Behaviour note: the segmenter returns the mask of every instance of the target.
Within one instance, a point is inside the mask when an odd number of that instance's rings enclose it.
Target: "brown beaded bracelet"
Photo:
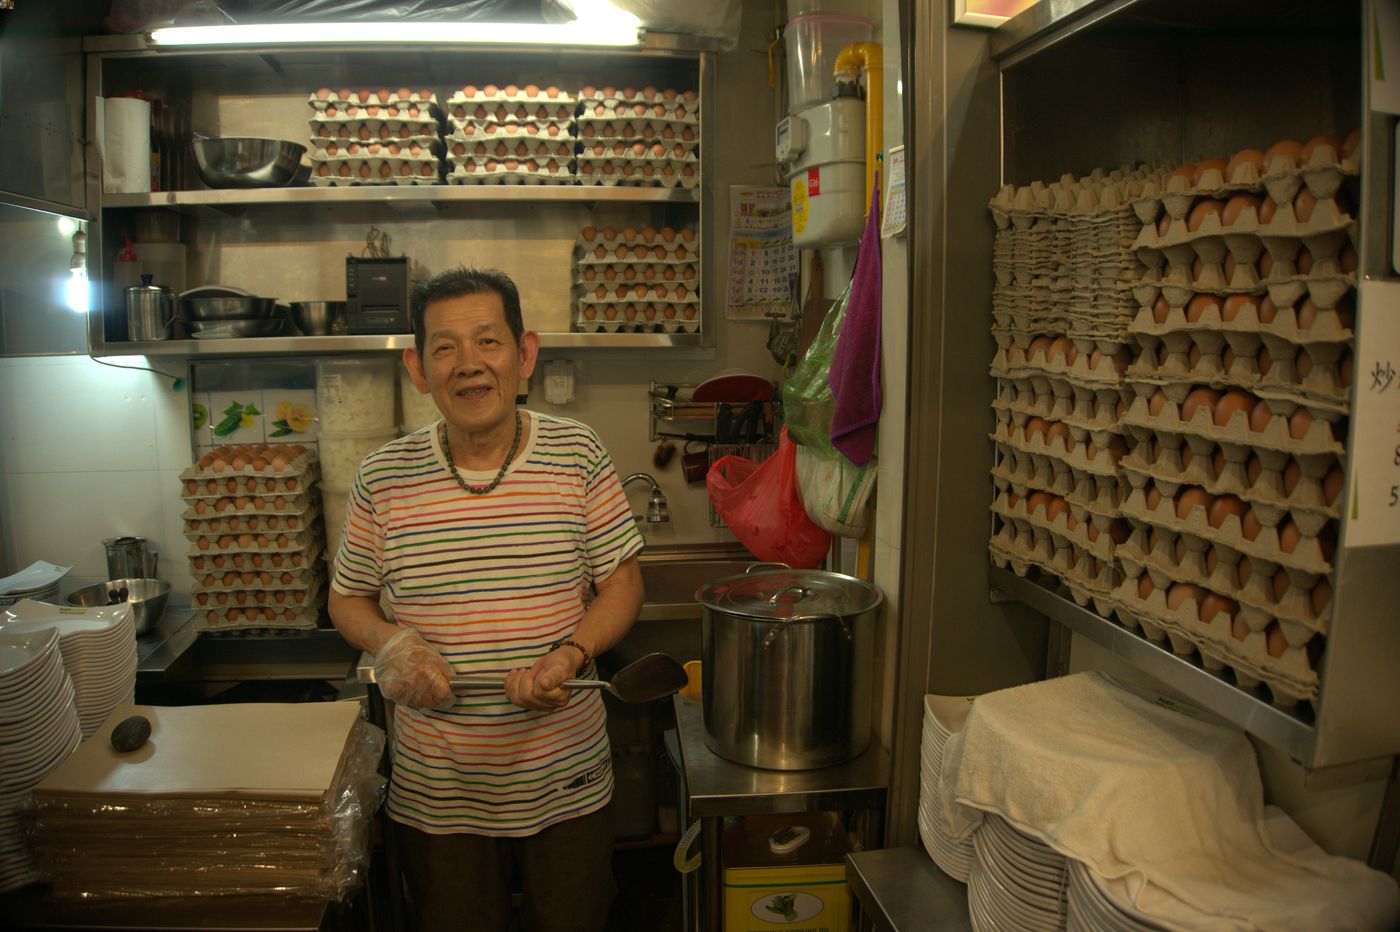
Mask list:
[[[552,652],[562,647],[569,646],[576,648],[582,654],[583,658],[581,662],[577,667],[576,672],[584,670],[590,662],[591,656],[589,650],[576,640],[572,638],[565,638],[553,643],[550,647],[548,652]]]

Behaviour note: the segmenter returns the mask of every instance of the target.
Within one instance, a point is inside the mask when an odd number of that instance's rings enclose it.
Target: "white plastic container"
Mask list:
[[[323,481],[320,486],[326,535],[325,556],[327,563],[333,563],[339,549],[344,523],[350,487],[333,487]]]
[[[352,485],[357,469],[365,457],[399,435],[397,427],[392,425],[388,430],[377,429],[350,431],[321,431],[318,438],[322,483],[335,488],[347,488]]]
[[[393,431],[397,426],[396,407],[395,371],[401,364],[395,357],[323,357],[316,361],[316,411],[322,434],[373,431]]]
[[[400,409],[402,413],[401,427],[404,434],[410,433],[437,421],[442,416],[431,394],[419,393],[406,368],[400,367],[399,386]]]
[[[834,83],[833,72],[837,56],[842,49],[855,42],[872,40],[873,22],[863,17],[821,13],[814,13],[796,17],[787,23],[784,32],[789,103],[787,112],[794,113],[806,107],[830,100]]]

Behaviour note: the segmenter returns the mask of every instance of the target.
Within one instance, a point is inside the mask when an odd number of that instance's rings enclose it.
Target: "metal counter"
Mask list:
[[[177,678],[183,665],[191,662],[190,649],[198,638],[194,623],[194,612],[187,610],[167,611],[152,630],[137,637],[138,664],[136,678],[138,685],[163,682]]]
[[[861,919],[880,932],[968,932],[972,929],[965,885],[940,871],[925,851],[914,846],[852,853],[846,856],[846,878],[859,904]]]
[[[882,843],[889,770],[889,754],[876,738],[861,756],[838,766],[806,771],[772,771],[747,767],[719,757],[704,744],[703,712],[698,702],[673,696],[688,815],[701,821],[701,869],[700,920],[702,930],[719,932],[722,918],[722,895],[721,841],[724,817],[829,810],[865,810],[869,812],[867,844],[876,848]]]

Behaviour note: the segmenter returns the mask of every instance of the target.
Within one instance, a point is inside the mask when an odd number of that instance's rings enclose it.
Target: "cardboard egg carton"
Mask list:
[[[1324,524],[1313,534],[1302,533],[1291,552],[1285,552],[1280,544],[1281,523],[1264,525],[1265,513],[1255,511],[1261,527],[1252,541],[1243,535],[1241,518],[1230,513],[1213,528],[1206,507],[1195,507],[1183,518],[1178,515],[1175,500],[1162,495],[1154,507],[1148,503],[1148,489],[1134,487],[1122,502],[1122,514],[1140,525],[1157,527],[1187,538],[1188,546],[1199,551],[1214,547],[1221,559],[1232,560],[1239,554],[1247,555],[1271,574],[1278,565],[1296,572],[1325,576],[1332,572],[1325,535],[1331,532],[1331,524]]]
[[[571,121],[481,122],[469,121],[455,126],[452,132],[444,138],[449,145],[456,142],[469,143],[525,138],[531,140],[573,144],[575,138]]]
[[[313,174],[308,183],[315,187],[385,186],[436,185],[442,183],[439,165],[429,166],[419,166],[419,174],[413,175],[400,174],[385,178],[381,177],[362,178],[350,176],[320,175]]]
[[[1167,608],[1167,590],[1155,587],[1144,600],[1139,594],[1137,579],[1125,579],[1115,593],[1121,615],[1129,616],[1150,635],[1153,630],[1167,637],[1177,655],[1190,656],[1199,651],[1203,666],[1215,673],[1230,667],[1242,688],[1253,689],[1261,683],[1269,686],[1275,705],[1290,707],[1300,701],[1317,699],[1318,677],[1312,669],[1305,645],[1289,645],[1278,658],[1269,655],[1265,631],[1252,631],[1241,641],[1231,635],[1230,615],[1221,611],[1203,623],[1195,597],[1188,596],[1173,609]]]
[[[575,179],[567,164],[563,164],[549,160],[542,163],[535,159],[513,160],[499,160],[491,159],[479,164],[471,160],[456,161],[445,177],[449,184],[510,184],[527,185],[550,184],[574,184]],[[515,162],[515,168],[508,167],[509,162]]]
[[[619,141],[609,142],[595,141],[590,143],[584,142],[578,151],[581,158],[611,160],[629,159],[636,160],[668,161],[680,164],[697,162],[698,158],[694,150],[677,143],[633,141],[629,142]]]
[[[1141,307],[1151,307],[1160,294],[1173,306],[1185,306],[1195,294],[1240,295],[1267,295],[1277,308],[1291,307],[1304,299],[1310,300],[1320,308],[1329,309],[1338,305],[1355,287],[1354,273],[1279,276],[1272,272],[1267,282],[1260,278],[1256,264],[1235,263],[1231,256],[1225,262],[1218,264],[1175,263],[1148,268],[1134,287],[1134,296]]]
[[[1049,379],[1048,391],[1037,385],[1041,380],[1022,377],[1013,379],[998,379],[993,408],[1030,417],[1039,417],[1063,421],[1073,430],[1086,433],[1073,435],[1081,443],[1086,437],[1102,447],[1112,438],[1093,435],[1098,432],[1118,433],[1119,410],[1126,411],[1132,393],[1119,387],[1097,386],[1092,389],[1055,379]]]
[[[578,286],[577,297],[580,306],[601,306],[624,303],[660,303],[680,305],[699,304],[698,290],[693,283],[656,281],[627,283],[623,282],[601,283],[589,286]]]
[[[1073,363],[1066,363],[1067,354],[1048,358],[1039,352],[1032,358],[1028,358],[1022,334],[1013,334],[1008,346],[998,348],[990,367],[994,377],[1014,379],[1045,379],[1047,386],[1052,378],[1063,380],[1066,385],[1092,391],[1101,388],[1113,388],[1119,386],[1130,362],[1131,355],[1125,346],[1111,341],[1077,341],[1076,353]]]
[[[193,592],[198,593],[223,593],[297,589],[304,590],[325,579],[317,561],[295,570],[265,568],[258,571],[219,571],[195,574]],[[229,603],[211,599],[202,601],[195,599],[196,606],[208,606],[215,607]]]
[[[606,119],[589,117],[581,117],[578,122],[576,131],[579,139],[586,143],[593,139],[673,143],[679,143],[689,149],[699,145],[699,127],[691,122],[633,118]]]
[[[1233,495],[1248,503],[1262,523],[1276,526],[1286,515],[1292,515],[1303,534],[1316,535],[1328,522],[1338,520],[1339,514],[1337,503],[1326,503],[1322,481],[1325,471],[1336,465],[1323,460],[1309,460],[1308,471],[1301,474],[1291,492],[1286,493],[1282,467],[1264,467],[1254,482],[1249,482],[1244,461],[1228,461],[1217,477],[1214,471],[1213,455],[1207,454],[1195,455],[1189,447],[1162,449],[1156,460],[1152,459],[1152,443],[1140,443],[1118,464],[1130,488],[1145,489],[1151,484],[1166,498],[1174,499],[1181,487],[1200,486],[1214,496]]]
[[[298,553],[307,554],[314,548],[318,549],[320,542],[320,528],[314,526],[299,532],[282,532],[255,534],[247,533],[243,534],[203,535],[195,537],[185,555],[190,557],[237,553],[254,554],[282,553],[287,554]]]
[[[445,112],[450,125],[460,128],[470,122],[481,123],[493,120],[499,123],[532,121],[539,122],[571,122],[575,117],[577,105],[571,98],[563,97],[553,99],[543,98],[527,99],[520,97],[508,100],[504,94],[498,94],[493,100],[482,96],[467,99],[460,92],[450,96],[445,105]]]
[[[391,152],[387,143],[362,143],[336,147],[334,154],[328,149],[314,153],[311,158],[313,174],[385,178],[399,173],[398,169],[407,165],[410,174],[417,174],[419,166],[432,166],[435,171],[440,159],[433,148],[419,146],[416,152],[413,147],[396,146],[398,152]],[[349,172],[342,171],[342,167],[349,167]],[[321,171],[322,167],[329,167],[329,171]]]
[[[1031,418],[1020,424],[1015,421],[1016,414],[1011,422],[1002,424],[989,438],[1033,457],[1046,457],[1059,462],[1067,469],[1076,469],[1093,475],[1110,476],[1117,475],[1117,459],[1126,449],[1125,443],[1116,452],[1107,445],[1100,447],[1086,436],[1084,441],[1077,441],[1068,429],[1051,434],[1049,429],[1064,422],[1050,421],[1043,430],[1031,430]],[[1104,431],[1110,441],[1116,434]]]
[[[586,332],[616,332],[620,329],[644,331],[659,330],[663,332],[698,332],[701,321],[701,310],[699,304],[680,304],[655,302],[632,302],[618,304],[577,306],[574,315],[574,329]]]
[[[1044,528],[1022,522],[1002,523],[988,544],[994,563],[1003,568],[1009,567],[1019,576],[1027,575],[1031,567],[1039,568],[1078,588],[1085,598],[1084,604],[1093,597],[1108,598],[1119,583],[1121,572],[1111,561],[1105,561],[1067,542],[1065,538]]]
[[[243,444],[218,447],[181,472],[179,478],[184,484],[191,480],[225,480],[243,477],[257,480],[298,478],[304,482],[313,481],[319,473],[315,451],[300,444]]]
[[[1196,257],[1209,264],[1221,264],[1228,253],[1238,263],[1253,264],[1268,243],[1282,248],[1284,240],[1300,241],[1325,258],[1337,255],[1349,240],[1354,244],[1357,232],[1355,220],[1332,198],[1317,202],[1304,220],[1293,204],[1281,205],[1267,223],[1261,223],[1256,209],[1251,205],[1244,207],[1229,226],[1225,226],[1220,212],[1205,212],[1192,229],[1187,219],[1169,218],[1165,230],[1153,225],[1144,225],[1132,246],[1139,260],[1147,267],[1193,262]]]
[[[691,263],[674,263],[643,261],[631,261],[622,263],[576,264],[572,278],[573,284],[580,286],[592,286],[598,283],[666,282],[679,282],[691,287],[698,287],[699,275],[698,265]]]
[[[1181,403],[1194,386],[1183,383],[1156,385],[1130,381],[1136,396],[1121,419],[1124,432],[1140,441],[1177,436],[1195,439],[1196,446],[1221,445],[1230,459],[1243,461],[1251,447],[1267,465],[1280,468],[1290,455],[1302,462],[1314,457],[1335,460],[1343,455],[1343,445],[1333,436],[1331,424],[1341,416],[1335,409],[1286,398],[1260,398],[1255,403],[1268,406],[1271,416],[1261,432],[1250,429],[1250,412],[1235,411],[1224,425],[1216,425],[1211,407],[1203,404],[1197,407],[1189,421],[1181,417]],[[1290,431],[1290,420],[1302,408],[1313,418],[1299,438]],[[1151,413],[1150,402],[1159,391],[1166,399],[1155,416]]]
[[[698,94],[695,90],[685,90],[647,86],[642,88],[586,85],[579,90],[577,96],[582,103],[635,104],[662,105],[668,108],[693,112],[698,111],[699,105]]]
[[[403,86],[398,88],[362,88],[358,89],[344,88],[336,89],[325,87],[309,93],[308,102],[313,109],[323,111],[329,106],[339,107],[356,106],[436,106],[437,95],[431,88],[412,88]]]
[[[225,585],[225,578],[217,578],[214,585],[208,586],[197,584],[192,594],[194,607],[198,609],[216,609],[238,606],[266,606],[299,608],[313,604],[323,596],[324,574],[317,568],[296,574],[298,581],[290,584],[283,584],[278,576],[270,583],[253,586],[244,586],[241,577],[234,580],[232,585]]]
[[[423,157],[439,155],[441,151],[441,142],[437,136],[394,137],[386,140],[361,141],[318,137],[311,140],[313,162],[320,157],[350,156],[363,157],[372,155],[383,156]]]
[[[698,236],[692,228],[673,229],[669,227],[656,228],[648,227],[638,230],[629,227],[619,231],[609,227],[599,230],[593,227],[584,227],[576,243],[576,263],[582,265],[606,265],[622,263],[640,263],[687,264],[695,262],[698,256]]]
[[[213,610],[200,610],[195,613],[196,630],[202,633],[214,633],[230,631],[283,630],[310,630],[316,628],[321,612],[319,606],[309,606],[305,608],[235,607]]]
[[[681,161],[670,158],[609,158],[599,159],[591,157],[579,156],[577,160],[577,173],[580,183],[599,185],[630,185],[693,188],[698,187],[700,179],[698,162],[693,160]]]
[[[518,159],[532,159],[538,162],[552,161],[567,168],[573,162],[573,144],[539,140],[531,138],[470,143],[454,142],[449,146],[447,159],[454,165],[463,163],[469,160],[480,166],[491,160]]]
[[[572,90],[553,85],[542,86],[532,83],[521,85],[512,84],[498,85],[488,83],[483,85],[466,84],[451,95],[448,102],[481,103],[545,103],[559,105],[570,105],[576,102],[577,96]]]
[[[1084,511],[1111,519],[1121,515],[1120,505],[1128,489],[1118,475],[1096,473],[1073,467],[1056,458],[1031,454],[999,441],[995,444],[996,462],[991,475],[1005,482],[1018,494],[1023,495],[1040,490],[1064,497],[1076,511],[1076,518],[1085,519]]]
[[[1261,296],[1248,293],[1232,296],[1206,294],[1207,301],[1196,304],[1199,315],[1195,321],[1187,320],[1187,309],[1198,295],[1190,291],[1168,294],[1155,285],[1148,286],[1139,294],[1145,301],[1137,310],[1130,330],[1144,348],[1151,348],[1159,339],[1178,351],[1187,349],[1185,338],[1173,344],[1167,339],[1170,334],[1184,334],[1207,350],[1234,334],[1239,341],[1230,343],[1240,355],[1253,355],[1266,335],[1284,343],[1302,346],[1323,343],[1352,343],[1355,334],[1337,305],[1352,290],[1350,285],[1325,306],[1316,302],[1316,312],[1306,328],[1300,324],[1300,307],[1293,306],[1296,302],[1277,304],[1272,320],[1263,323],[1260,318]],[[1168,310],[1163,320],[1158,321],[1153,309],[1159,295],[1167,301]],[[1228,320],[1224,309],[1227,303],[1231,306]],[[1220,339],[1212,344],[1212,334],[1218,334]]]
[[[1218,339],[1220,335],[1203,332],[1191,335],[1188,349],[1171,352],[1168,344],[1145,353],[1130,367],[1125,381],[1129,384],[1159,387],[1175,384],[1203,385],[1226,390],[1233,388],[1247,389],[1257,397],[1306,404],[1313,408],[1345,415],[1349,407],[1350,376],[1346,368],[1350,363],[1350,353],[1344,355],[1344,345],[1320,344],[1302,349],[1283,340],[1283,349],[1291,354],[1273,361],[1268,370],[1261,374],[1259,368],[1261,357],[1256,353],[1241,356],[1235,346],[1258,345],[1259,341],[1249,335],[1239,335],[1233,340]],[[1308,365],[1306,377],[1298,377],[1299,359]],[[1233,343],[1220,351],[1220,343]]]
[[[257,534],[270,532],[299,531],[307,527],[320,514],[319,497],[315,498],[300,511],[275,512],[270,511],[251,513],[246,508],[241,512],[235,509],[211,518],[215,511],[209,508],[204,515],[197,515],[195,508],[188,509],[183,516],[185,536],[192,540],[200,536],[253,533]]]
[[[605,96],[581,99],[576,118],[581,122],[639,120],[661,124],[698,126],[699,109],[695,102],[678,101],[664,102],[650,102]]]
[[[376,102],[366,104],[332,104],[317,109],[311,120],[319,122],[341,120],[382,121],[394,125],[409,123],[419,124],[438,121],[442,114],[435,102],[427,103],[416,101],[395,102],[385,105]]]
[[[353,139],[367,141],[372,139],[407,138],[414,136],[436,135],[440,132],[438,119],[428,115],[412,118],[404,116],[389,117],[384,115],[376,116],[349,117],[339,113],[332,115],[319,113],[308,122],[311,137]]]
[[[322,551],[320,538],[313,537],[306,549],[287,552],[223,552],[203,553],[190,559],[191,573],[198,578],[202,578],[207,574],[216,574],[221,578],[226,572],[235,571],[240,573],[255,572],[260,575],[252,582],[245,581],[244,585],[270,585],[272,581],[264,581],[260,574],[265,571],[275,574],[275,580],[285,585],[293,584],[297,574],[307,571],[315,565],[314,560]],[[283,579],[286,573],[294,574],[291,580]]]
[[[1102,561],[1111,562],[1114,557],[1114,543],[1111,535],[1117,533],[1126,537],[1127,527],[1125,522],[1090,512],[1070,508],[1067,500],[1050,496],[1050,501],[1054,503],[1054,517],[1050,516],[1052,506],[1039,504],[1044,499],[1007,492],[996,496],[991,507],[992,512],[1006,522],[1043,529]]]
[[[200,499],[214,500],[230,496],[259,496],[294,495],[304,492],[319,479],[319,462],[313,459],[303,471],[295,475],[277,474],[248,475],[244,474],[231,475],[226,473],[217,478],[183,478],[181,497],[188,505]]]

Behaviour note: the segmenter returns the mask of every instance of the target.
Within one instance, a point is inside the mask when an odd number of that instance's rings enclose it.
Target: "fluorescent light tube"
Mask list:
[[[481,44],[587,46],[635,46],[642,43],[637,18],[621,14],[613,16],[590,17],[563,24],[442,22],[289,23],[157,28],[150,33],[150,44],[161,47],[359,44]]]

